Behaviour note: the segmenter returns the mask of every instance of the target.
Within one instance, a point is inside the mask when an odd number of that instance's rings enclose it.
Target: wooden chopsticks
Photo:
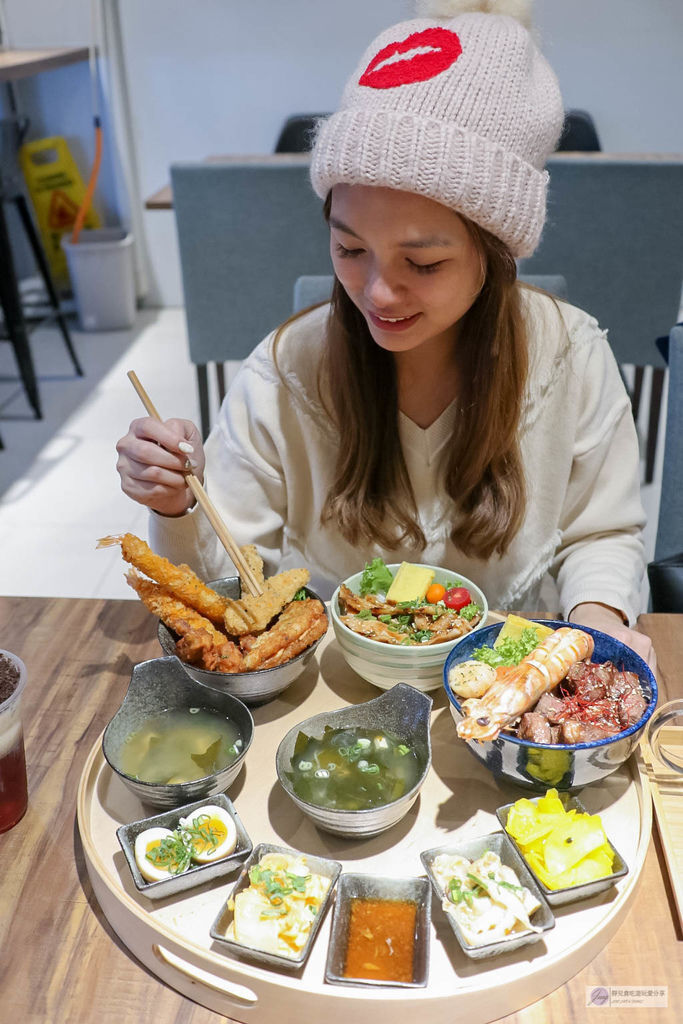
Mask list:
[[[258,581],[255,577],[240,550],[205,491],[200,481],[191,471],[187,471],[185,475],[186,481],[195,498],[205,514],[221,543],[237,569],[240,576],[250,594],[255,597],[262,596],[263,590]],[[155,419],[161,421],[159,414],[134,371],[128,371],[127,375],[135,389],[149,415]]]

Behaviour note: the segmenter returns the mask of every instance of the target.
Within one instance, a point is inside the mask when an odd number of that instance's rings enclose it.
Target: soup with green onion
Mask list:
[[[291,772],[287,773],[297,797],[309,803],[334,809],[355,810],[381,806],[398,799],[418,782],[424,766],[415,749],[390,731],[359,728],[333,729],[327,725],[321,738],[312,737],[303,732],[299,732],[291,762]]]

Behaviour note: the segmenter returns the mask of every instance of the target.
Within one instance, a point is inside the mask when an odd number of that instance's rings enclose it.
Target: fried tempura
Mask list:
[[[105,547],[119,543],[124,559],[153,580],[162,585],[183,603],[192,607],[214,623],[221,625],[229,602],[203,583],[187,565],[176,566],[164,557],[155,554],[144,541],[128,533],[123,535],[105,537],[98,540],[97,547]]]
[[[276,617],[293,598],[297,591],[308,583],[310,575],[307,569],[292,569],[265,580],[263,584],[263,595],[257,598],[246,594],[238,601],[227,599],[228,607],[224,615],[223,622],[227,633],[236,636],[262,632],[271,620]]]
[[[239,548],[250,570],[258,583],[263,586],[264,581],[263,564],[263,560],[258,553],[255,545],[250,544]]]
[[[244,666],[247,671],[263,667],[272,659],[278,657],[285,650],[299,644],[303,636],[318,622],[327,625],[324,607],[320,601],[313,599],[307,599],[298,601],[291,601],[285,608],[275,624],[249,644],[249,648],[244,657]],[[280,659],[273,664],[281,664]],[[299,646],[297,653],[304,648]],[[303,645],[308,646],[311,640]],[[286,660],[283,656],[282,661]]]
[[[166,626],[181,637],[176,644],[177,655],[183,660],[204,668],[228,672],[242,671],[243,659],[239,648],[194,609],[184,604],[158,584],[146,579],[138,574],[134,568],[126,574],[126,580],[150,611],[163,621]]]

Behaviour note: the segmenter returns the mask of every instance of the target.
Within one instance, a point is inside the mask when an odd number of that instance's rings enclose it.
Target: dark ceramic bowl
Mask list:
[[[207,687],[231,694],[247,705],[254,706],[262,704],[272,699],[285,690],[305,669],[325,634],[298,655],[281,665],[272,668],[240,673],[229,673],[207,670],[184,662],[180,662],[186,673],[193,679]],[[211,581],[207,584],[219,594],[237,600],[241,595],[241,584],[239,576]],[[166,656],[175,656],[178,636],[159,621],[158,628],[158,640]],[[323,601],[315,592],[306,587],[306,596]]]
[[[554,629],[566,626],[577,628],[593,635],[595,646],[591,661],[599,663],[611,660],[619,669],[637,673],[643,694],[648,703],[644,715],[633,726],[611,737],[589,743],[545,745],[503,734],[491,741],[465,741],[475,757],[497,777],[536,791],[544,791],[551,786],[559,790],[573,790],[601,780],[620,767],[637,747],[644,729],[656,706],[658,691],[653,673],[644,660],[629,647],[607,634],[585,626],[561,620],[535,620]],[[452,717],[456,723],[462,719],[461,700],[451,691],[448,681],[448,672],[453,665],[471,659],[472,651],[481,646],[492,646],[503,624],[497,623],[480,629],[464,638],[450,654],[444,667],[444,687],[449,700]]]
[[[613,845],[608,841],[614,855],[613,872],[604,878],[561,889],[550,889],[535,873],[524,857],[520,848],[514,839],[505,832],[516,851],[533,877],[548,903],[553,906],[559,906],[588,898],[609,889],[628,873],[627,865]],[[575,797],[563,792],[560,797],[567,811],[573,809],[582,814],[588,813],[585,806]],[[506,830],[508,815],[515,804],[511,803],[497,809],[496,814],[502,826]],[[537,803],[540,798],[535,798],[532,802]]]
[[[281,967],[287,970],[296,970],[301,968],[308,958],[320,926],[331,901],[337,880],[341,872],[341,864],[337,861],[305,854],[308,869],[313,873],[330,879],[330,885],[324,897],[304,946],[296,956],[289,957],[247,946],[226,936],[235,913],[229,908],[227,900],[220,910],[210,929],[211,938],[230,953],[269,966]],[[271,844],[262,843],[255,848],[246,862],[229,896],[230,901],[240,892],[250,886],[249,871],[265,855],[271,853],[283,853],[297,856],[301,855],[299,851]]]
[[[167,828],[172,831],[177,828],[181,817],[187,817],[207,803],[206,797],[190,804],[121,826],[115,832],[125,856],[137,889],[148,898],[153,900],[175,895],[214,879],[223,877],[235,871],[252,851],[252,843],[233,804],[225,794],[216,794],[209,798],[209,802],[224,809],[233,819],[237,834],[237,842],[233,852],[227,856],[209,863],[195,864],[180,874],[154,881],[147,881],[141,873],[135,858],[135,841],[142,832],[155,827]]]
[[[404,817],[416,799],[429,771],[431,760],[430,723],[431,697],[404,683],[399,683],[378,698],[334,711],[320,713],[295,725],[283,738],[276,753],[276,768],[279,782],[297,806],[319,827],[329,832],[348,837],[367,837],[376,835],[391,827]],[[396,800],[378,807],[355,810],[336,809],[310,803],[301,799],[295,792],[289,774],[297,738],[301,731],[314,738],[322,738],[326,726],[333,728],[354,727],[370,729],[384,729],[399,737],[407,745],[415,748],[422,768],[420,776],[413,787]]]
[[[325,975],[325,980],[329,983],[348,985],[371,985],[375,987],[410,988],[425,987],[428,981],[429,965],[429,947],[431,916],[431,904],[429,882],[425,877],[392,878],[361,874],[344,873],[339,880],[330,937]],[[407,901],[414,902],[417,907],[414,937],[413,974],[411,981],[407,982],[348,977],[345,973],[349,932],[351,905],[354,899],[369,900]]]
[[[473,959],[484,959],[510,952],[518,947],[541,940],[544,932],[554,927],[555,919],[537,880],[509,837],[500,831],[483,837],[475,837],[446,846],[438,847],[422,852],[420,856],[439,904],[443,906],[444,891],[434,871],[433,864],[439,854],[459,855],[471,861],[476,860],[488,851],[497,854],[503,864],[515,871],[521,885],[530,890],[541,905],[532,915],[530,922],[542,932],[529,931],[513,933],[505,938],[472,945],[463,933],[456,918],[444,909],[444,913],[461,947],[467,956]]]
[[[112,769],[124,783],[145,805],[166,809],[170,809],[226,791],[239,773],[253,738],[254,724],[251,714],[242,702],[230,694],[208,689],[190,678],[177,657],[151,659],[135,666],[128,689],[122,704],[105,729],[102,746],[105,758]],[[216,711],[233,722],[239,731],[242,741],[242,751],[235,761],[220,771],[201,779],[179,784],[157,784],[145,782],[126,774],[121,768],[121,751],[128,737],[140,729],[149,718],[169,709],[187,709],[196,707]]]

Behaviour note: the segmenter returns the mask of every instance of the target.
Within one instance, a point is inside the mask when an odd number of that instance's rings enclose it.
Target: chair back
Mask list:
[[[329,236],[319,199],[312,190],[308,174],[308,155],[270,155],[251,160],[244,158],[222,163],[184,163],[171,166],[171,174],[191,360],[197,365],[245,358],[265,335],[291,314],[292,291],[297,277],[305,273],[330,271]]]
[[[519,262],[521,274],[563,273],[572,303],[592,314],[609,332],[609,341],[619,364],[665,366],[654,339],[668,332],[671,324],[677,321],[683,278],[683,158],[621,158],[599,154],[553,155],[548,161],[550,179],[546,225],[536,254]]]
[[[592,117],[588,112],[576,109],[565,111],[565,117],[562,132],[557,147],[557,151],[600,151],[601,147],[594,122]]]
[[[311,151],[312,143],[318,121],[330,115],[329,114],[299,114],[288,117],[284,123],[275,146],[275,153],[297,153]]]
[[[654,558],[660,560],[683,552],[683,324],[679,324],[670,331],[668,359],[669,371],[668,394],[659,515]]]

